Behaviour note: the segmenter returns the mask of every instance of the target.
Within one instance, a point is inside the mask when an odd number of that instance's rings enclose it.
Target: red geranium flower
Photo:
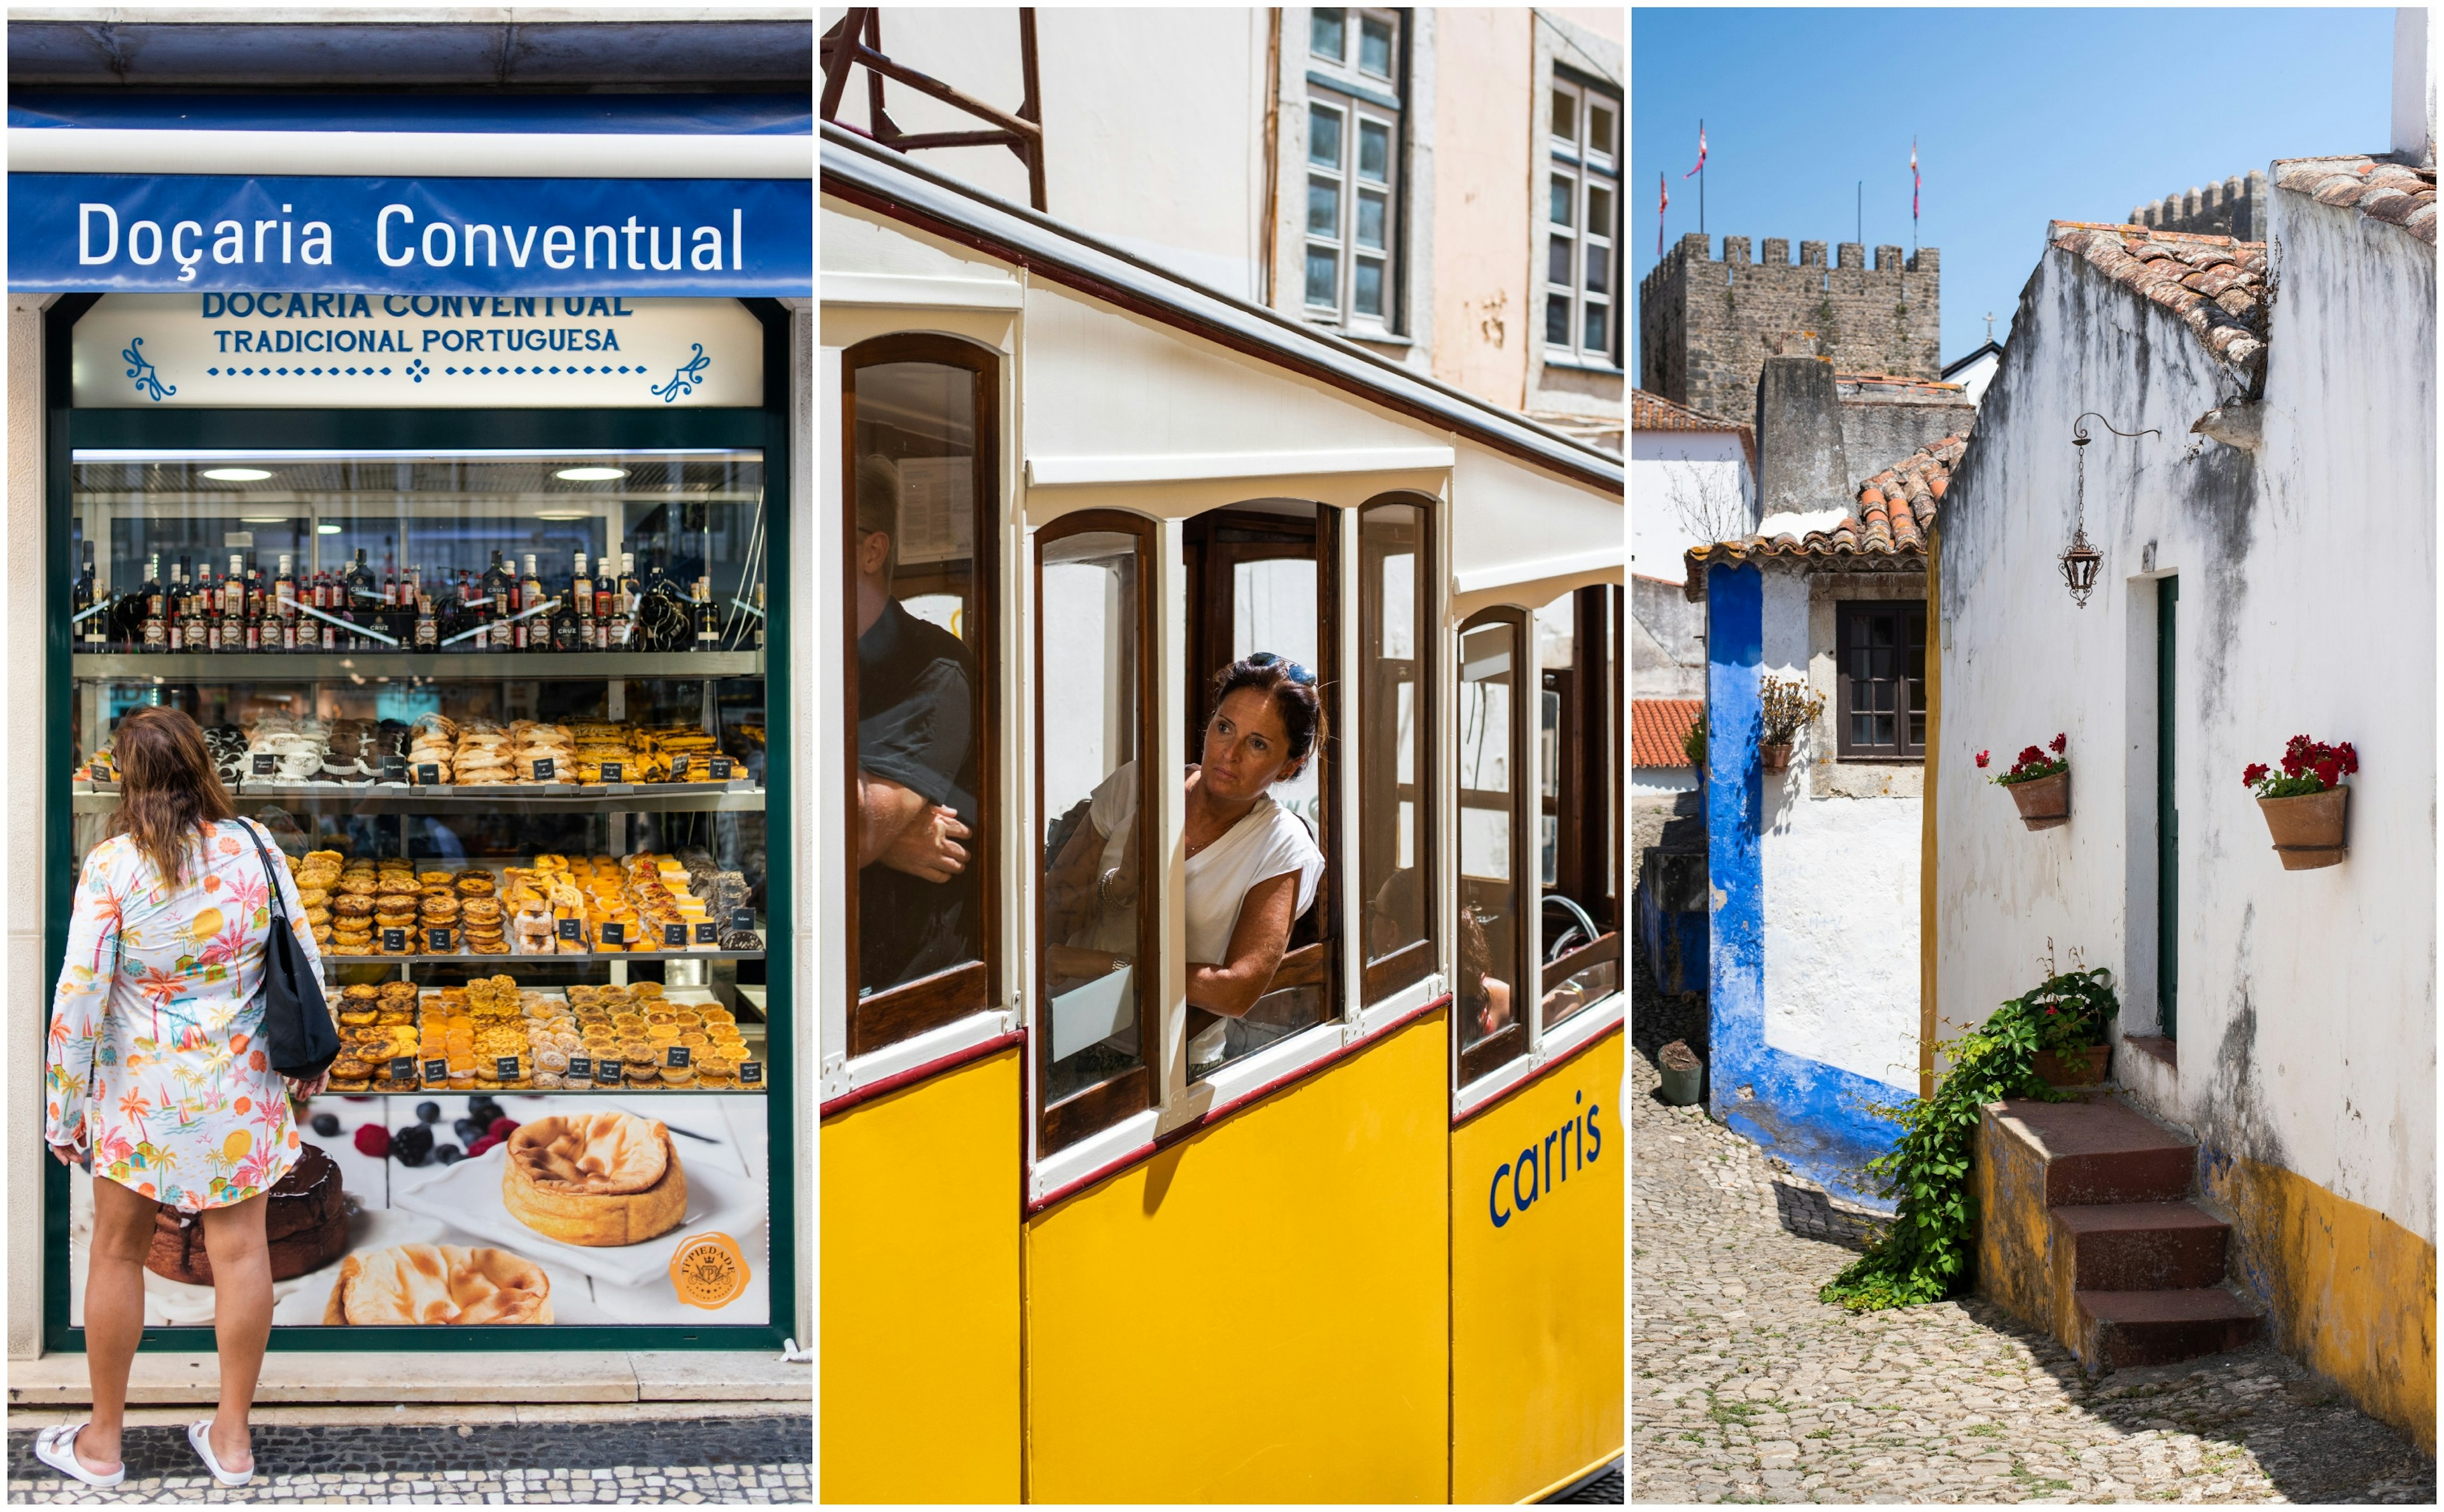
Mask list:
[[[2058,733],[2050,744],[2051,750],[2058,754],[2064,753],[2066,747],[2066,733]]]
[[[1990,752],[1987,750],[1980,750],[1975,757],[1975,765],[1981,769],[1988,766],[1990,763]]]

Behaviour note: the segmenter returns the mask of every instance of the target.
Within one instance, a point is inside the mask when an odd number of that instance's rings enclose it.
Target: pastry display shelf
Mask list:
[[[595,653],[523,652],[464,653],[408,653],[382,651],[340,653],[100,653],[70,655],[71,676],[90,682],[357,682],[382,679],[691,679],[762,676],[765,667],[762,652]]]
[[[727,960],[766,960],[766,950],[628,950],[539,953],[428,952],[376,954],[338,954],[324,950],[320,958],[325,965],[342,966],[378,965],[391,967],[427,963],[496,962],[507,971],[547,965],[586,964],[619,961]]]
[[[763,812],[767,802],[764,789],[737,784],[645,784],[578,787],[545,786],[417,787],[400,784],[267,784],[246,781],[231,797],[242,803],[271,802],[319,812],[337,810],[359,815],[544,814],[611,814],[651,812]],[[74,813],[115,811],[120,800],[117,787],[77,783],[71,795]]]

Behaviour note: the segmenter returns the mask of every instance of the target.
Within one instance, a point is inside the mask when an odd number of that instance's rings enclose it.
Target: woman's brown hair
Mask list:
[[[170,706],[138,707],[119,722],[113,732],[113,746],[121,779],[121,798],[110,832],[128,835],[168,885],[181,883],[188,846],[198,839],[203,822],[233,820],[234,808],[208,754],[200,728],[187,713]]]

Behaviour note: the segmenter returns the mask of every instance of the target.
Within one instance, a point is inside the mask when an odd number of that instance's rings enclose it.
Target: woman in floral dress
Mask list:
[[[116,1474],[128,1369],[144,1322],[142,1267],[161,1205],[199,1216],[213,1276],[222,1394],[207,1432],[212,1466],[227,1484],[251,1470],[247,1418],[269,1327],[272,1297],[263,1196],[296,1163],[301,1144],[289,1103],[321,1088],[288,1083],[268,1062],[261,991],[275,884],[306,958],[319,974],[320,961],[287,869],[268,860],[233,809],[192,718],[172,707],[139,707],[113,731],[123,788],[112,836],[88,854],[77,889],[46,1049],[46,1141],[63,1163],[90,1166],[95,1221],[83,1310],[94,1408],[89,1425],[48,1432],[42,1458],[78,1478],[107,1484]]]

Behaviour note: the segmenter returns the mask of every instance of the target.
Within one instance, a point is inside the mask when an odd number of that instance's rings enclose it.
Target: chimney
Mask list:
[[[2391,143],[2393,155],[2403,162],[2431,169],[2435,166],[2435,94],[2428,49],[2428,13],[2425,8],[2400,8],[2397,9],[2394,40]]]
[[[1787,332],[1778,339],[1760,374],[1756,406],[1761,512],[1765,516],[1849,508],[1850,497],[1837,387],[1832,360],[1819,354],[1819,342],[1813,332]]]

